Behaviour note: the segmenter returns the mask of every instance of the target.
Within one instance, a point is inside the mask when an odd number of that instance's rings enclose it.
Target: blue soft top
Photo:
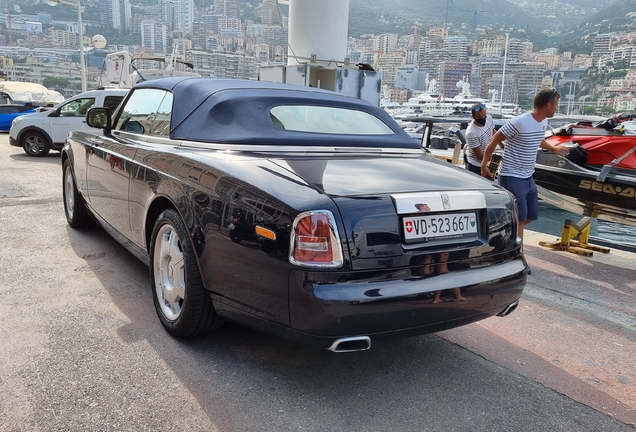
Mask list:
[[[148,81],[138,84],[134,88],[158,88],[172,91],[173,99],[170,138],[206,142],[235,143],[273,145],[310,145],[321,146],[420,148],[419,144],[409,137],[384,110],[365,101],[319,89],[260,81],[210,78],[174,77]],[[279,105],[306,105],[335,107],[360,110],[369,113],[382,120],[394,133],[389,135],[347,135],[304,132],[277,129],[271,120],[270,109]]]

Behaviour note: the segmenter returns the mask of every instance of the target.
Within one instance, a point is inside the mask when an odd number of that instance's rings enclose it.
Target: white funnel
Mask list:
[[[288,65],[304,64],[310,61],[314,54],[317,62],[326,66],[332,61],[343,62],[347,52],[348,23],[349,9],[349,0],[289,0],[289,32]],[[331,66],[335,68],[336,64],[332,62]]]

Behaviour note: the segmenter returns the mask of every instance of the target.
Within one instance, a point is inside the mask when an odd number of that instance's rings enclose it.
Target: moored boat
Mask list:
[[[551,145],[568,147],[570,153],[565,157],[539,149],[534,176],[541,198],[553,205],[568,211],[620,223],[636,226],[636,134],[634,121],[631,114],[623,114],[598,122],[582,121],[553,130],[546,139]]]

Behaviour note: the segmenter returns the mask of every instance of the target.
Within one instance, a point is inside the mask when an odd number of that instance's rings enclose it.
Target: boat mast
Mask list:
[[[571,113],[574,109],[574,97],[576,90],[576,81],[570,81],[569,93],[568,94],[567,115],[570,115]],[[573,84],[574,86],[574,92],[573,89]]]
[[[499,114],[502,115],[503,100],[504,94],[504,86],[505,80],[506,66],[508,47],[508,34],[506,34],[505,49],[504,54],[504,58],[502,74],[501,88],[500,101]]]

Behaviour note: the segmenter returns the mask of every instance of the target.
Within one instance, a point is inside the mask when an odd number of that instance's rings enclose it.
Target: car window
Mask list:
[[[111,112],[115,112],[113,111],[118,107],[121,102],[123,98],[123,96],[106,96],[104,100],[104,107],[109,108]]]
[[[165,93],[165,96],[158,109],[153,123],[148,135],[159,136],[168,136],[170,131],[170,120],[172,109],[172,105],[173,97],[171,93]]]
[[[393,135],[394,133],[382,120],[366,112],[351,109],[332,107],[293,105],[275,106],[270,111],[270,116],[276,129],[318,133],[361,135]]]
[[[95,98],[79,98],[81,99],[76,99],[60,107],[59,112],[61,117],[85,117],[88,110],[90,108],[94,105]]]
[[[4,114],[15,113],[19,112],[18,108],[14,107],[0,107],[0,114]]]
[[[125,103],[121,110],[115,128],[117,130],[139,134],[149,135],[157,113],[166,93],[163,89],[142,89],[134,90],[130,97]]]

